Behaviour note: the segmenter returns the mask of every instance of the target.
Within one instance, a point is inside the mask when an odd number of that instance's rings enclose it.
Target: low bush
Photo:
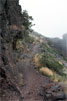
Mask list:
[[[45,67],[46,66],[51,69],[59,73],[60,73],[61,70],[62,72],[63,66],[64,68],[63,64],[60,64],[54,57],[47,54],[44,54],[41,59],[40,61],[42,65],[43,63]]]
[[[42,57],[40,61],[41,64],[43,64],[43,66],[47,66],[48,68],[53,70],[57,72],[57,73],[61,73],[63,68],[64,68],[64,65],[62,64],[60,64],[55,55],[56,55],[56,52],[48,45],[43,43],[41,44],[43,51],[44,49]]]

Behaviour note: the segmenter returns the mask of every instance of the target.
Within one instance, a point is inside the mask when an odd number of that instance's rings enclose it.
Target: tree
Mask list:
[[[22,13],[24,21],[23,24],[25,27],[26,32],[28,29],[28,32],[33,25],[32,23],[33,19],[32,16],[29,16],[28,12],[25,10],[23,10],[23,13]]]

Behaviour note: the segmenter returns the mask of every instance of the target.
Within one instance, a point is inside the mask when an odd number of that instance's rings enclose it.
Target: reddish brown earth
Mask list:
[[[23,86],[20,88],[22,93],[22,97],[23,96],[21,100],[20,97],[20,96],[16,89],[12,88],[11,85],[8,86],[5,80],[4,84],[5,82],[5,86],[2,86],[4,90],[5,91],[1,91],[2,96],[2,100],[1,98],[0,101],[47,101],[45,100],[44,100],[43,91],[42,91],[44,86],[47,85],[52,82],[49,78],[42,75],[41,75],[35,67],[32,58],[33,60],[33,56],[37,53],[39,48],[39,44],[38,44],[34,46],[30,52],[25,54],[26,57],[23,59],[18,63],[17,64],[18,68],[21,73],[23,73],[24,77],[24,86]]]
[[[37,44],[33,49],[32,47],[32,51],[29,53],[25,54],[26,57],[23,59],[18,63],[17,64],[18,68],[19,66],[19,70],[22,74],[23,72],[24,78],[24,85],[25,86],[21,87],[22,91],[21,89],[23,97],[22,101],[43,101],[43,97],[42,97],[39,95],[42,84],[42,83],[46,83],[48,81],[46,77],[42,76],[35,68],[34,63],[33,65],[32,59],[34,55],[34,53],[35,55],[38,49],[39,45]],[[1,87],[2,91],[0,91],[0,95],[2,96],[0,100],[1,101],[20,101],[20,97],[18,93],[15,89],[11,88],[11,85],[8,85],[8,83],[6,81],[2,80],[2,84],[3,84]]]
[[[23,101],[43,101],[43,97],[42,97],[39,95],[41,86],[43,85],[41,84],[47,82],[47,78],[43,76],[36,70],[34,65],[32,61],[32,59],[34,55],[34,53],[35,55],[38,49],[39,45],[36,45],[32,50],[31,52],[27,54],[29,57],[27,57],[23,60],[21,60],[21,62],[17,65],[19,66],[21,64],[20,68],[19,68],[21,72],[21,69],[24,74],[24,87],[22,89],[22,94],[24,97]]]

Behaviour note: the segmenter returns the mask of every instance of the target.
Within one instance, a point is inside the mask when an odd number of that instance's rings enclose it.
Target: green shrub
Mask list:
[[[29,43],[33,43],[34,39],[27,34],[29,32],[25,32],[24,34],[24,38],[25,42]]]
[[[32,16],[29,16],[28,12],[25,10],[23,10],[22,14],[24,22],[23,23],[24,27],[25,25],[25,30],[31,30],[29,29],[33,26],[32,22],[33,20]]]
[[[42,43],[41,46],[45,52],[54,53],[54,54],[58,54],[58,52],[54,49],[53,49],[48,45],[44,43]]]
[[[55,58],[52,56],[46,53],[46,54],[43,55],[40,61],[42,65],[43,64],[45,66],[46,66],[51,69],[59,73],[61,72],[64,66],[64,65],[59,63],[56,59],[57,58]]]

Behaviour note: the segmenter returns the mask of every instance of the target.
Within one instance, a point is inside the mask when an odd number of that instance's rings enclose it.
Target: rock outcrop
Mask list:
[[[18,71],[16,65],[13,60],[12,57],[13,50],[15,47],[15,43],[18,37],[19,38],[23,38],[23,26],[22,28],[23,24],[23,18],[21,12],[21,6],[19,4],[19,0],[0,0],[0,79],[2,78],[6,78],[7,80],[12,82],[17,88],[20,92],[20,90],[19,87],[17,86],[19,86],[21,81],[22,81],[22,77]]]
[[[44,99],[47,101],[66,101],[66,95],[64,94],[64,90],[61,86],[61,85],[53,82],[52,84],[52,82],[43,87],[44,89]]]

